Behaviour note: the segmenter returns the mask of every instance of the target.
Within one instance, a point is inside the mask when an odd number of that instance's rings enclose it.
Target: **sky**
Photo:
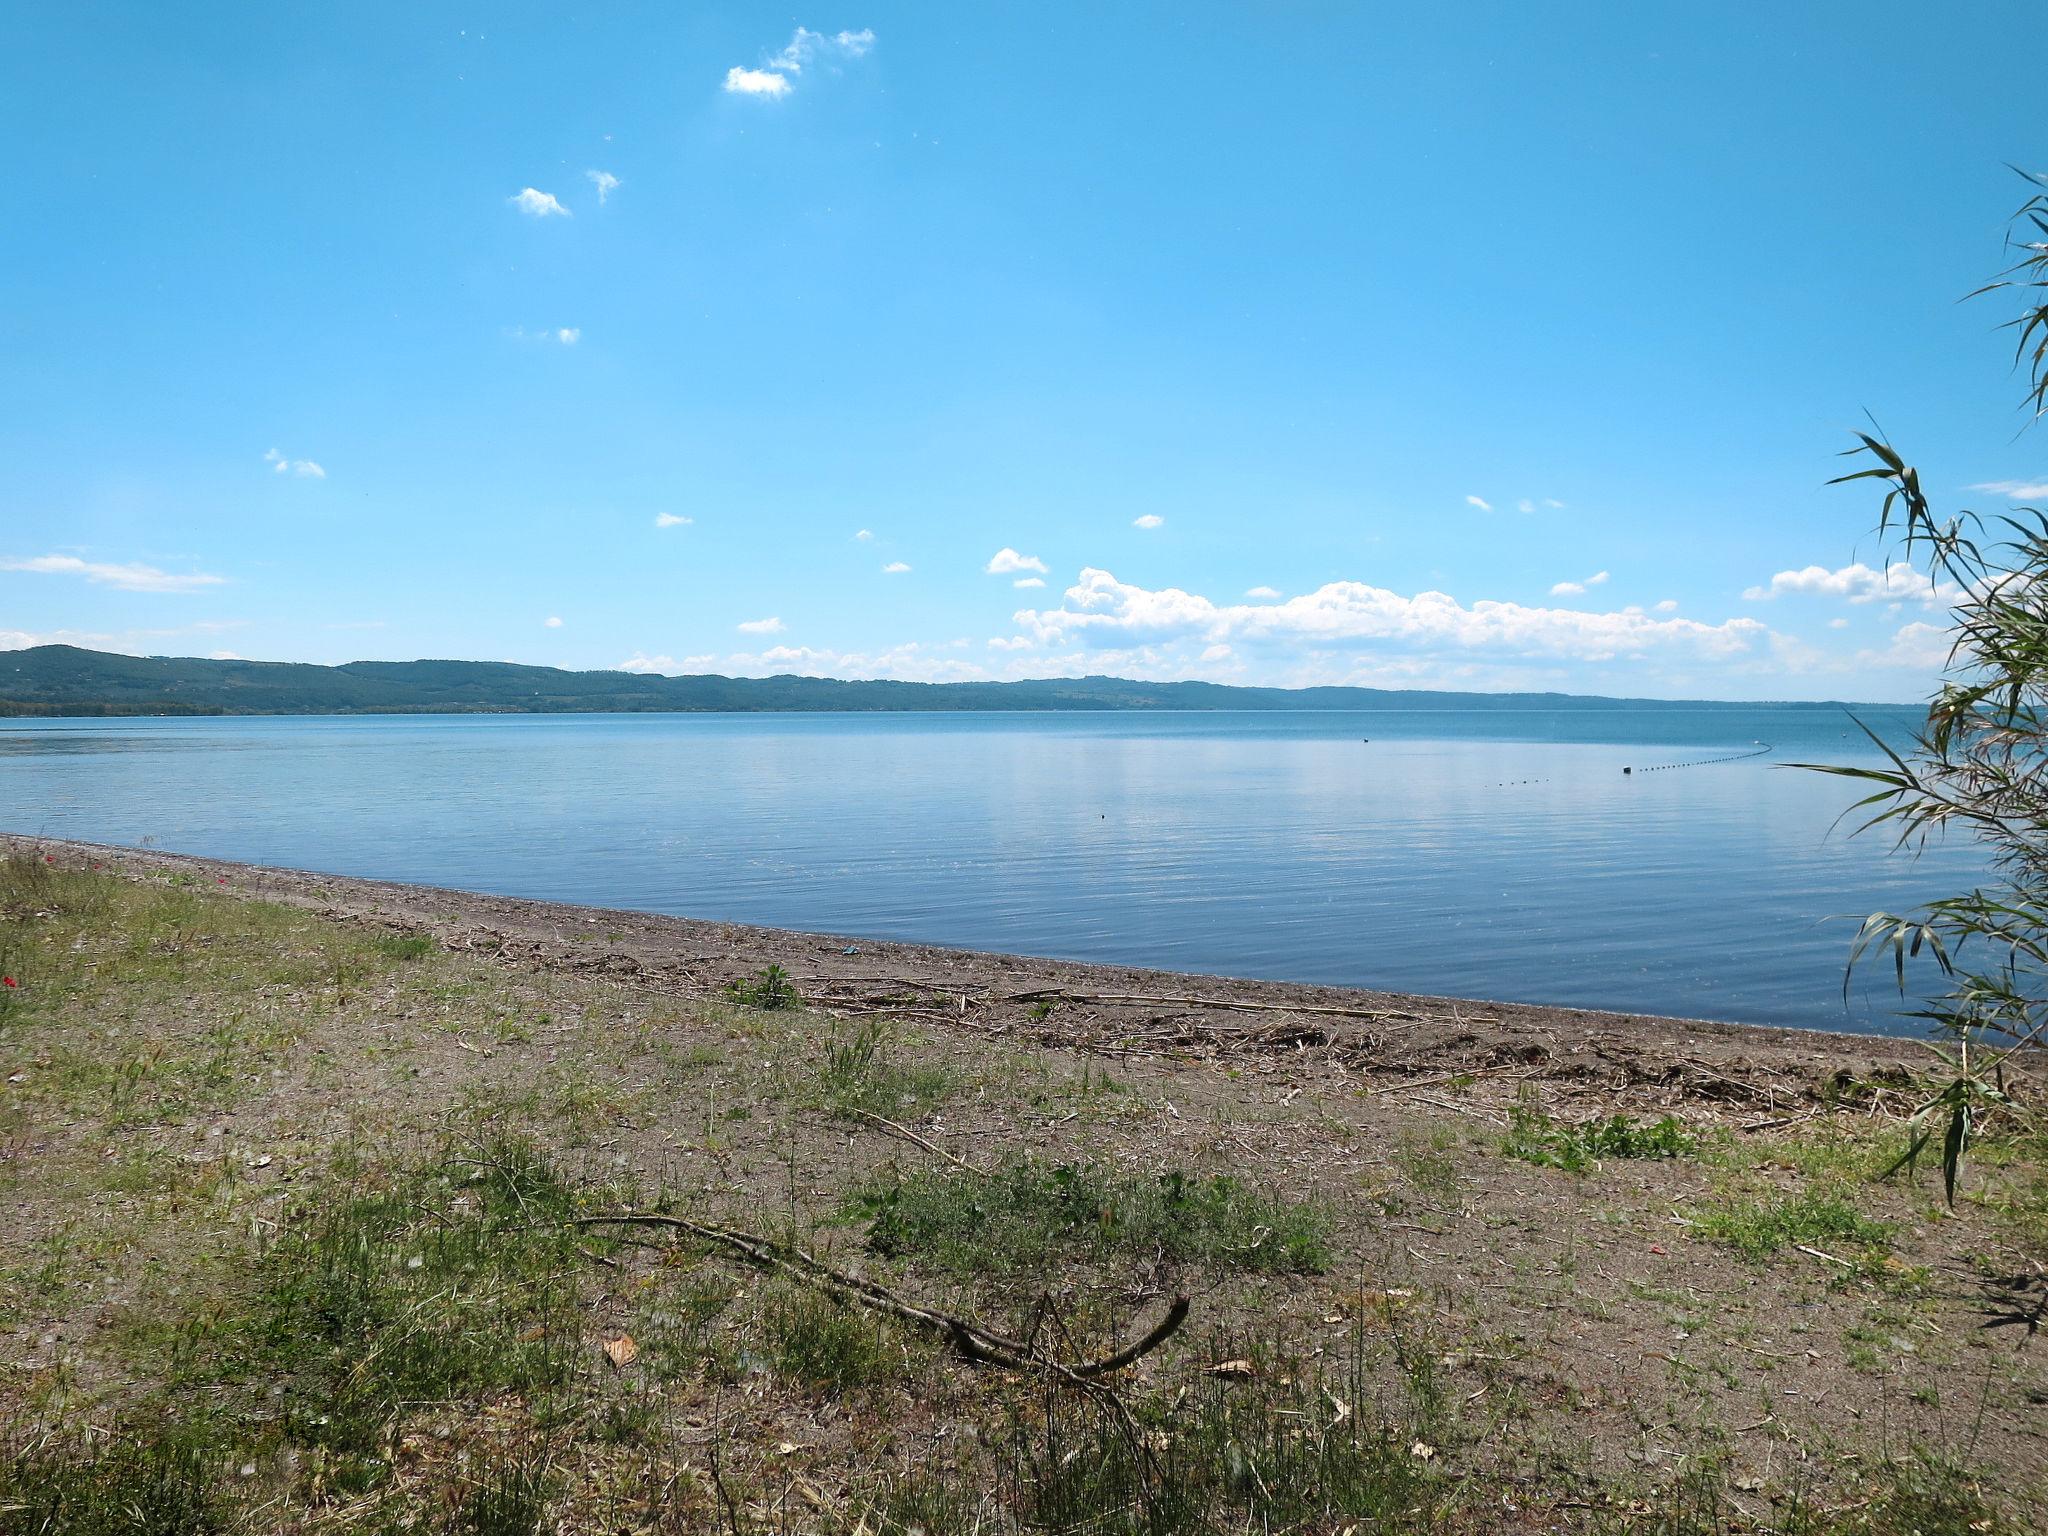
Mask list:
[[[1948,509],[2048,501],[2048,425],[2028,430],[2000,299],[1957,300],[2006,263],[2005,223],[2027,193],[2009,163],[2043,169],[2034,6],[1174,3],[604,5],[76,3],[16,9],[0,57],[0,133],[11,149],[0,251],[0,643],[308,661],[460,656],[582,668],[957,680],[1082,675],[1727,698],[1918,699],[1939,675],[1946,597],[1877,540],[1868,491],[1825,485],[1853,431],[1876,419]]]

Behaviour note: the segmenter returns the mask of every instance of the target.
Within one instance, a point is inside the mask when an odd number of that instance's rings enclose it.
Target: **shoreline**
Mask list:
[[[1923,1045],[1909,1038],[1357,989],[1055,959],[738,924],[336,875],[155,850],[5,834],[6,850],[45,852],[67,864],[101,864],[125,876],[186,876],[225,893],[271,901],[334,919],[430,935],[441,946],[527,970],[582,972],[683,997],[715,998],[774,963],[787,971],[809,1007],[832,1017],[911,1017],[968,1033],[1113,1055],[1212,1058],[1241,1067],[1318,1066],[1387,1081],[1500,1074],[1519,1082],[1534,1078],[1618,1103],[1687,1104],[1763,1113],[1817,1100],[1852,1083],[1907,1085],[1925,1064]]]

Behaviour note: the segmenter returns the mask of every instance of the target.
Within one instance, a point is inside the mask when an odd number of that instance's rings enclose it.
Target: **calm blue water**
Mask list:
[[[1869,761],[1873,750],[1839,708],[1788,711],[1670,710],[1245,714],[449,717],[0,721],[0,828],[498,893],[868,936],[1207,972],[1792,1025],[1900,1029],[1896,998],[1874,982],[1842,1001],[1842,967],[1854,923],[1822,918],[1899,907],[1972,883],[1979,860],[1967,845],[1908,859],[1830,828],[1854,794],[1847,782],[1771,766],[1787,760]],[[1750,750],[1761,740],[1775,749],[1765,758],[1645,773],[1661,765]],[[1913,712],[1863,713],[1887,734],[1909,728]]]

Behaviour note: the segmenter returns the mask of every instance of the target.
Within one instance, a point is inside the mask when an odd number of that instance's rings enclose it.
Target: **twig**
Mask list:
[[[901,1137],[966,1171],[985,1178],[990,1176],[988,1171],[940,1147],[907,1127],[879,1115],[854,1107],[850,1112],[858,1117]]]

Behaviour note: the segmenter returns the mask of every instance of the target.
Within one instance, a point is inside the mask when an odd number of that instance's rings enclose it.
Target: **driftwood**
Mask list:
[[[943,1333],[966,1360],[1007,1369],[1042,1372],[1080,1387],[1097,1387],[1100,1379],[1126,1367],[1158,1347],[1184,1324],[1191,1308],[1187,1295],[1178,1296],[1160,1320],[1141,1338],[1113,1354],[1091,1361],[1058,1361],[1028,1342],[1010,1339],[955,1316],[915,1304],[883,1286],[836,1269],[800,1249],[738,1231],[704,1224],[666,1213],[628,1211],[615,1214],[573,1218],[571,1224],[582,1227],[649,1226],[677,1230],[735,1252],[763,1268],[788,1273],[848,1297],[862,1306]]]

